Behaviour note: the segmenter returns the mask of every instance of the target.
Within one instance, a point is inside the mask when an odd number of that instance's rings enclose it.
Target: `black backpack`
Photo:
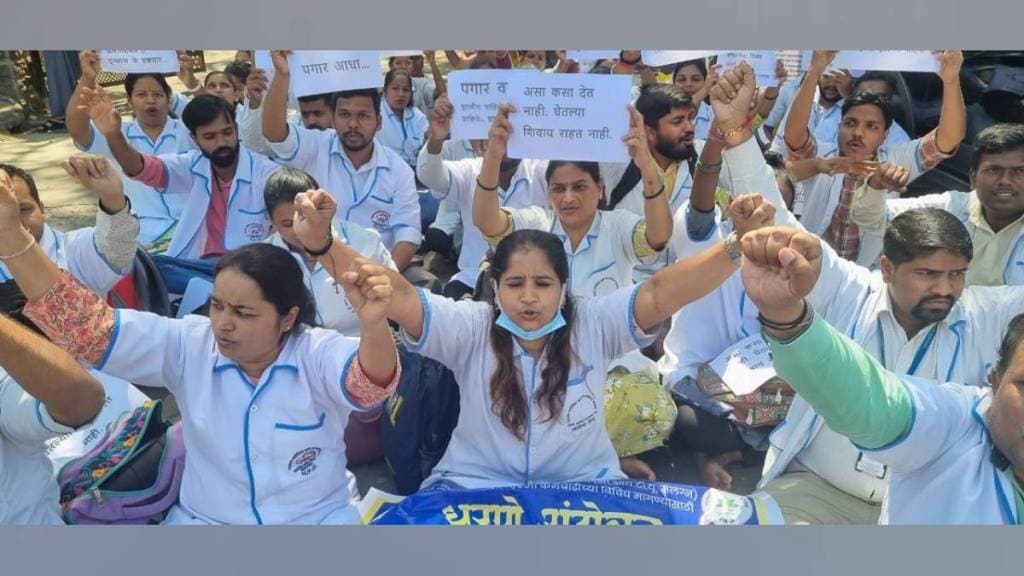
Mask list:
[[[408,495],[416,492],[444,454],[459,417],[459,390],[452,371],[435,360],[408,351],[402,346],[398,346],[402,372],[396,392],[385,403],[381,429],[383,450],[387,462],[394,474],[396,489],[399,494]]]

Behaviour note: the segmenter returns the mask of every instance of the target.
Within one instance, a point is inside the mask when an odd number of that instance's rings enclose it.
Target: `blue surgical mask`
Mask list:
[[[499,300],[497,283],[493,283],[495,303],[499,307],[500,314],[496,322],[496,324],[522,340],[533,341],[548,335],[567,325],[561,310],[565,303],[566,293],[564,286],[563,288],[559,308],[552,320],[540,328],[530,331],[525,330],[517,324],[506,314],[502,308]]]

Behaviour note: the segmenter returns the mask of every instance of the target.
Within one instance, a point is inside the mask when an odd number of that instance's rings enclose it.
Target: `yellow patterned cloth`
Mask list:
[[[619,366],[609,373],[605,398],[605,422],[607,431],[617,454],[621,457],[637,455],[662,446],[672,432],[677,414],[677,408],[670,394],[655,377],[645,372],[631,373]]]

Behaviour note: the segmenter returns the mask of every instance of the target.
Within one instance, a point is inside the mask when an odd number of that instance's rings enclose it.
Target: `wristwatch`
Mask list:
[[[739,265],[741,261],[742,255],[738,242],[739,240],[738,236],[734,230],[724,240],[724,247],[727,254],[735,264]]]

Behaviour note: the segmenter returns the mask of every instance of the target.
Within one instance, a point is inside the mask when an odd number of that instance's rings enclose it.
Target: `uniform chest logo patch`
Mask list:
[[[307,476],[317,469],[316,461],[321,453],[321,448],[317,447],[310,447],[297,452],[291,459],[288,466],[289,471],[297,473],[302,475]]]
[[[263,239],[266,235],[267,230],[263,223],[254,222],[249,224],[245,227],[244,232],[247,238],[252,241],[258,241]]]
[[[389,212],[378,210],[371,215],[371,220],[376,228],[381,229],[387,229],[389,226],[390,218],[391,214]]]

